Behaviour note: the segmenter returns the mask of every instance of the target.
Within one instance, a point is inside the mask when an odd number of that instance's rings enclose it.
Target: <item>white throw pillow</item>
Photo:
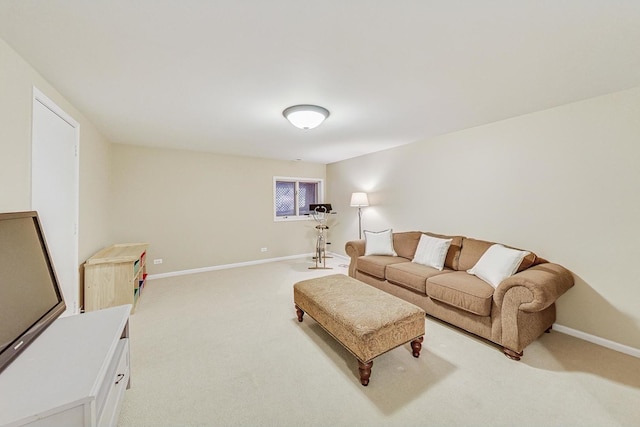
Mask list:
[[[445,239],[437,238],[423,234],[421,236],[412,262],[435,268],[441,271],[443,270],[445,259],[449,249],[452,239]]]
[[[499,244],[494,244],[485,252],[472,269],[468,270],[467,272],[474,275],[490,284],[495,288],[505,279],[514,274],[517,270],[524,257],[525,257],[531,252],[511,249]]]
[[[398,256],[394,250],[393,243],[392,229],[388,229],[380,232],[364,231],[365,239],[365,255],[379,255]]]

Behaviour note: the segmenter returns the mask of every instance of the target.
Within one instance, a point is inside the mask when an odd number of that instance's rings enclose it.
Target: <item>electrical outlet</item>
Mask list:
[[[161,264],[163,263],[163,259],[154,259],[153,262],[154,265]]]
[[[268,248],[267,247],[263,247],[259,250],[262,252],[267,252],[268,250]]]

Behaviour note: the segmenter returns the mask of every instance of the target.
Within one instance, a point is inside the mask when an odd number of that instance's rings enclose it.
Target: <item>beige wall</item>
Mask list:
[[[344,242],[357,237],[357,210],[348,206],[351,191],[368,191],[372,206],[364,209],[363,228],[377,231],[391,226],[395,230],[426,230],[496,241],[528,249],[569,268],[576,275],[576,284],[558,303],[558,324],[625,345],[640,349],[640,279],[636,269],[640,256],[640,87],[434,138],[398,148],[327,165],[328,199],[344,214],[331,232],[334,251],[344,253]]]
[[[273,222],[273,176],[325,178],[325,165],[301,162],[283,161],[221,155],[183,150],[157,149],[126,145],[114,144],[112,148],[112,236],[114,241],[140,241],[150,243],[148,254],[148,273],[157,274],[309,253],[313,252],[315,225],[313,221]],[[153,265],[154,258],[163,258],[163,265]],[[267,253],[260,252],[261,247],[268,247]]]
[[[0,212],[30,209],[30,174],[32,87],[37,87],[80,123],[80,203],[79,264],[100,248],[117,241],[150,241],[149,259],[164,258],[164,264],[150,267],[151,274],[307,253],[312,252],[315,233],[313,221],[276,223],[272,219],[272,180],[274,175],[326,178],[328,198],[339,215],[332,216],[329,237],[334,252],[343,253],[344,242],[357,236],[357,210],[348,206],[351,191],[369,191],[372,206],[364,210],[364,229],[428,230],[487,239],[527,248],[574,271],[578,284],[559,300],[558,324],[640,349],[640,284],[634,269],[640,256],[640,200],[637,192],[640,181],[640,88],[625,91],[431,139],[403,147],[328,165],[264,160],[109,144],[88,121],[0,38]],[[268,247],[270,251],[261,254],[260,247]]]
[[[107,209],[109,164],[108,159],[109,145],[89,122],[6,43],[0,38],[0,212],[31,210],[31,134],[33,85],[40,90],[80,124],[80,169],[79,265],[93,253],[108,242],[109,231],[106,226],[108,219]]]

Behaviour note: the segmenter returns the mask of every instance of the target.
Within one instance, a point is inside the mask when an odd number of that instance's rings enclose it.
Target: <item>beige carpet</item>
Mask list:
[[[426,335],[420,359],[413,358],[407,344],[375,359],[369,387],[360,386],[356,360],[306,315],[303,323],[298,323],[292,301],[292,285],[299,280],[344,271],[342,258],[327,260],[334,270],[309,270],[310,260],[300,259],[149,281],[131,322],[132,388],[126,392],[119,426],[613,426],[640,426],[640,360],[557,332],[546,334],[527,348],[521,362],[510,361],[496,347],[427,317]]]

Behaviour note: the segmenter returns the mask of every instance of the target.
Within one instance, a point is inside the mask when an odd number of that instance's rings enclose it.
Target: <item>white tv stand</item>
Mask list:
[[[103,310],[58,319],[50,326],[0,374],[0,426],[62,426],[66,427],[81,426],[116,426],[125,389],[130,387],[129,340],[128,318],[132,306],[124,305]]]

